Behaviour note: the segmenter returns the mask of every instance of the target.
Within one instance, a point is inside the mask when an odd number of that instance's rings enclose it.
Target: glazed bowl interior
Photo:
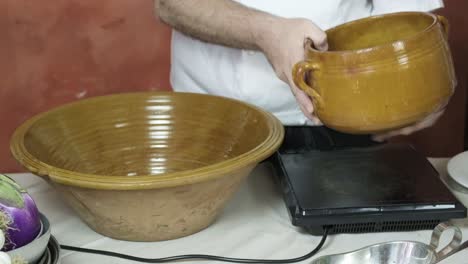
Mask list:
[[[278,120],[265,112],[246,104],[225,98],[198,94],[170,93],[141,93],[116,95],[92,98],[64,106],[41,115],[31,120],[18,130],[12,149],[19,160],[25,160],[21,156],[29,157],[30,163],[59,176],[61,172],[68,173],[67,177],[76,178],[88,175],[99,177],[107,177],[120,176],[128,178],[148,177],[201,169],[217,168],[245,163],[255,163],[272,153],[282,140],[282,127]],[[175,178],[183,177],[175,174]],[[189,174],[184,177],[194,177]]]
[[[409,12],[407,13],[399,13],[382,16],[376,16],[369,19],[358,20],[354,22],[347,23],[341,26],[338,26],[327,31],[327,35],[329,47],[329,51],[345,51],[365,49],[404,40],[412,37],[424,31],[436,21],[433,17],[424,13],[415,13]]]
[[[275,152],[282,142],[284,131],[281,122],[270,113],[240,101],[217,96],[189,93],[167,92],[144,92],[102,96],[77,101],[35,116],[24,123],[15,131],[11,141],[11,149],[15,158],[31,172],[48,180],[70,206],[88,226],[98,233],[115,239],[135,241],[158,241],[178,238],[192,234],[208,227],[216,218],[243,181],[257,164]]]

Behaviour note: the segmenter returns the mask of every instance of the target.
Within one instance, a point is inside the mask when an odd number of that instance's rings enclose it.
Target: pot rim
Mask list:
[[[32,173],[47,178],[56,183],[78,187],[93,189],[112,190],[140,190],[166,188],[193,184],[209,180],[220,178],[228,173],[247,168],[251,166],[255,165],[275,152],[282,142],[284,135],[284,128],[281,122],[272,114],[253,105],[235,99],[219,96],[204,94],[158,91],[160,92],[149,91],[151,92],[135,92],[98,96],[66,104],[52,109],[36,115],[31,118],[18,127],[13,134],[10,141],[10,150],[15,159],[22,165]],[[163,174],[157,176],[151,175],[142,175],[137,177],[117,176],[83,173],[56,167],[41,161],[29,152],[24,143],[24,139],[26,134],[33,125],[39,120],[53,113],[79,105],[85,104],[91,100],[98,100],[103,98],[116,97],[122,97],[130,95],[167,96],[189,95],[194,96],[207,96],[237,103],[258,112],[262,115],[270,129],[266,139],[255,147],[240,155],[212,164],[189,170],[175,172]]]
[[[411,41],[418,38],[425,33],[433,29],[438,23],[438,19],[436,15],[432,13],[428,12],[414,11],[406,11],[402,12],[397,12],[366,17],[347,22],[336,26],[329,29],[325,31],[326,33],[346,27],[352,25],[362,23],[366,21],[370,21],[390,17],[402,16],[411,15],[423,15],[429,17],[433,19],[432,23],[423,30],[411,36],[394,41],[366,48],[347,50],[321,51],[313,48],[313,43],[311,39],[307,38],[305,42],[305,46],[308,52],[312,52],[317,54],[332,55],[360,54],[367,53],[386,48],[393,48],[396,43],[406,42]]]

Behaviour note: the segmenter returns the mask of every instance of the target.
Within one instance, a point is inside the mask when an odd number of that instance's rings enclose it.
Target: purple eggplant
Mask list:
[[[4,232],[6,241],[2,251],[9,251],[18,248],[27,244],[34,240],[38,235],[41,229],[40,215],[37,207],[34,201],[30,195],[14,181],[8,177],[0,174],[0,229]]]

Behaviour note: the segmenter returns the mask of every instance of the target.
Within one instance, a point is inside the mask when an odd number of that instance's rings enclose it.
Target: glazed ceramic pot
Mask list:
[[[11,141],[11,149],[14,156],[24,167],[47,180],[61,194],[64,199],[93,230],[106,236],[122,240],[143,241],[154,241],[172,239],[192,234],[209,226],[216,218],[242,182],[256,165],[276,151],[282,142],[284,133],[282,124],[273,115],[253,106],[234,100],[208,95],[184,93],[158,92],[122,94],[92,98],[69,104],[33,117],[17,129]]]
[[[324,52],[314,49],[311,40],[306,43],[306,60],[297,63],[293,70],[295,84],[311,96],[315,109],[315,113],[326,126],[342,132],[354,134],[379,133],[411,125],[445,106],[454,92],[456,81],[451,54],[447,41],[448,23],[444,17],[422,12],[403,12],[365,18],[340,25],[327,31],[329,50]]]

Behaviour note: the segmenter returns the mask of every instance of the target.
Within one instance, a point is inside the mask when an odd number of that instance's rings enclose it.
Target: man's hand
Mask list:
[[[303,91],[294,85],[292,71],[294,64],[305,59],[305,49],[304,44],[306,39],[309,38],[313,41],[315,48],[322,51],[328,49],[326,33],[312,22],[306,19],[290,19],[278,18],[273,22],[272,29],[264,32],[258,42],[258,45],[264,53],[273,67],[278,77],[283,81],[289,85],[303,113],[316,124],[321,123],[317,117],[313,114],[314,108],[310,97]]]
[[[201,40],[236,48],[262,51],[266,56],[276,72],[279,78],[289,85],[305,115],[316,123],[320,123],[317,118],[313,116],[313,106],[310,98],[302,91],[295,86],[292,79],[292,71],[294,64],[304,59],[304,43],[306,38],[310,38],[318,50],[327,50],[326,34],[311,21],[304,19],[287,19],[247,7],[231,0],[154,0],[156,13],[160,19],[179,31]]]
[[[373,138],[374,140],[382,142],[392,137],[402,135],[409,135],[413,133],[429,127],[433,126],[443,114],[445,109],[442,109],[435,112],[427,117],[421,121],[411,126],[396,130],[381,134],[374,135]]]

